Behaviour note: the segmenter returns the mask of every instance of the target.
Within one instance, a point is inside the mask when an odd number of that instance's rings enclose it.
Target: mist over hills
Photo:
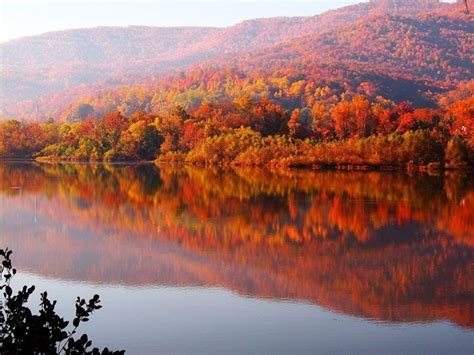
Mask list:
[[[266,71],[268,75],[277,72],[284,72],[317,78],[317,83],[356,87],[362,83],[373,82],[377,92],[396,100],[414,97],[424,104],[431,99],[415,95],[419,91],[439,92],[455,88],[459,82],[472,79],[472,37],[474,30],[472,18],[463,14],[460,4],[449,4],[433,0],[374,0],[330,11],[316,16],[249,20],[227,28],[185,27],[165,28],[134,26],[124,28],[108,27],[62,31],[14,40],[0,45],[1,71],[0,88],[1,114],[4,118],[15,117],[47,116],[59,111],[82,97],[126,84],[139,84],[154,88],[150,83],[162,82],[180,70],[198,70],[204,66],[221,68],[232,66],[249,75],[255,71]],[[397,87],[408,83],[406,94],[399,95]]]

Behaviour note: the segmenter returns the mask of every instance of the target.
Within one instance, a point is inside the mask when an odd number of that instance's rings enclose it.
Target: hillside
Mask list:
[[[43,97],[37,103],[46,114],[36,118],[48,122],[43,124],[7,121],[0,125],[0,157],[36,157],[45,160],[116,161],[144,160],[175,161],[192,164],[247,166],[293,166],[401,169],[432,168],[465,169],[474,165],[473,75],[472,54],[473,19],[467,15],[453,12],[413,16],[385,15],[372,15],[355,23],[292,40],[239,56],[225,55],[195,66],[184,72],[149,77],[134,84],[110,88],[99,85],[90,85]],[[35,119],[35,107],[24,105],[22,110]]]
[[[474,23],[470,17],[457,13],[453,15],[427,15],[412,17],[381,15],[370,15],[367,19],[332,30],[328,30],[241,55],[238,59],[233,55],[223,55],[197,66],[193,66],[185,73],[149,76],[144,79],[134,78],[135,83],[131,85],[114,84],[109,81],[70,89],[53,95],[47,95],[35,102],[18,106],[16,113],[35,118],[37,103],[43,118],[52,117],[58,121],[68,121],[92,115],[98,118],[109,112],[118,109],[127,116],[139,111],[164,114],[177,105],[193,110],[203,103],[230,102],[242,96],[270,100],[288,109],[312,107],[316,102],[330,104],[344,97],[361,94],[375,100],[381,97],[397,103],[410,100],[415,106],[435,106],[441,96],[473,78],[473,66],[471,60],[474,50],[471,38],[474,32]],[[85,105],[89,108],[82,113],[77,113]]]
[[[247,68],[264,71],[267,76],[292,75],[318,86],[328,83],[331,87],[343,85],[345,90],[354,91],[361,90],[369,96],[380,95],[398,102],[408,100],[418,105],[425,105],[433,101],[434,95],[457,87],[459,83],[473,78],[474,70],[472,59],[474,49],[472,38],[474,31],[474,22],[469,17],[429,15],[409,17],[386,15],[374,15],[353,24],[319,34],[310,35],[244,56],[236,64],[242,71]]]
[[[149,75],[156,74],[231,53],[243,53],[282,43],[303,36],[333,29],[341,25],[346,25],[375,14],[393,14],[414,16],[421,13],[448,8],[450,6],[435,0],[379,0],[346,7],[311,17],[277,18],[251,20],[226,28],[162,28],[134,26],[125,28],[108,27],[62,31],[14,40],[0,45],[1,76],[0,87],[1,112],[6,116],[24,113],[22,108],[13,106],[27,99],[34,99],[45,94],[74,88],[82,84],[88,84],[106,80],[101,86],[109,86],[110,78],[115,83],[128,83]]]

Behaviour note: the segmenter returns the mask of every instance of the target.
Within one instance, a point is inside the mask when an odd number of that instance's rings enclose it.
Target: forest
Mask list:
[[[242,54],[310,34],[317,33],[346,25],[369,16],[390,14],[407,15],[425,14],[434,11],[450,12],[457,6],[436,0],[377,0],[344,7],[318,15],[303,17],[283,17],[248,20],[228,27],[165,27],[131,26],[126,28],[114,27],[104,27],[61,31],[0,43],[0,100],[1,104],[0,113],[25,113],[24,106],[25,100],[33,100],[44,94],[57,94],[66,89],[78,89],[83,84],[91,85],[99,80],[106,86],[119,82],[123,84],[129,82],[129,76],[149,76],[153,74],[159,74],[191,64],[196,64],[210,58],[218,57],[225,53]]]
[[[409,100],[417,107],[435,107],[438,97],[473,79],[472,52],[472,37],[474,22],[458,4],[448,4],[434,0],[376,0],[346,7],[315,16],[290,18],[256,19],[219,30],[213,29],[178,28],[170,29],[139,27],[72,30],[13,41],[0,45],[1,74],[0,83],[0,119],[21,119],[44,122],[51,118],[61,122],[75,118],[91,116],[98,118],[116,109],[128,116],[140,110],[149,113],[167,113],[176,105],[194,108],[202,103],[233,99],[241,95],[249,95],[253,98],[267,98],[289,109],[309,107],[316,101],[326,100],[317,89],[329,87],[328,96],[360,93],[375,101],[378,95],[398,103]],[[82,104],[93,106],[84,109],[78,117],[76,110]]]
[[[107,40],[109,31],[128,43],[127,30],[139,37],[168,36],[193,44],[181,60],[200,53],[209,59],[184,69],[153,75],[146,72],[127,83],[125,73],[111,72],[108,80],[71,87],[10,106],[0,114],[0,158],[82,161],[154,161],[207,165],[345,167],[365,169],[377,167],[404,168],[420,167],[462,169],[474,165],[474,88],[471,39],[474,23],[459,4],[449,5],[434,0],[427,3],[413,0],[405,0],[397,12],[390,1],[373,1],[306,18],[284,18],[249,21],[221,31],[206,29],[200,38],[196,29],[167,30],[135,28],[129,30],[107,29],[98,30],[97,42],[117,61],[142,50],[132,45],[123,53]],[[211,46],[231,46],[218,55],[198,51],[202,38]],[[77,52],[76,58],[85,66],[92,65],[86,53]],[[59,55],[45,61],[65,60],[63,49],[52,46]],[[27,55],[13,51],[28,69],[30,62]],[[46,40],[54,44],[59,38],[54,34],[30,40]],[[162,47],[158,42],[153,50],[175,52],[175,48]],[[86,32],[64,32],[68,36],[88,36]],[[244,37],[256,45],[250,50],[245,45]],[[321,26],[332,21],[339,24],[322,30]],[[211,39],[204,36],[215,32],[216,37]],[[286,35],[281,26],[295,35]],[[432,13],[426,13],[426,6],[432,7]]]
[[[44,160],[97,161],[146,161],[175,162],[204,165],[267,166],[327,166],[368,168],[373,167],[406,167],[429,166],[436,169],[442,168],[455,169],[470,167],[474,160],[474,97],[445,99],[446,106],[435,108],[415,108],[405,102],[398,104],[380,98],[376,103],[359,94],[336,102],[314,102],[312,106],[289,110],[267,99],[255,100],[248,96],[237,97],[231,102],[204,103],[193,109],[186,110],[178,106],[165,116],[140,112],[127,116],[118,111],[111,112],[98,119],[90,117],[75,121],[57,124],[52,121],[44,123],[28,123],[12,120],[0,122],[0,156],[4,158],[35,158]],[[81,105],[79,111],[88,109]]]

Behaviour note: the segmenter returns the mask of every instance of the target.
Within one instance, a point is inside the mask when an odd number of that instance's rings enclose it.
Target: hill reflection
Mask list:
[[[0,164],[0,243],[15,249],[15,262],[19,269],[55,278],[107,284],[205,286],[222,287],[253,297],[298,300],[314,303],[338,312],[390,322],[423,322],[446,319],[465,327],[474,328],[474,287],[473,283],[474,237],[474,185],[472,179],[458,175],[409,177],[405,174],[370,172],[363,173],[249,170],[228,170],[158,167],[150,165],[129,166],[12,164]]]

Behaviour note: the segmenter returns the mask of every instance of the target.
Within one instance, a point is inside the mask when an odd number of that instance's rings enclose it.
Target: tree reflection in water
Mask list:
[[[338,312],[390,322],[424,322],[446,318],[466,328],[474,328],[474,287],[473,283],[474,235],[474,184],[471,177],[453,174],[435,176],[374,172],[321,172],[297,170],[280,170],[274,171],[251,169],[226,170],[145,165],[99,165],[2,163],[0,167],[0,243],[15,250],[18,269],[50,277],[104,284],[202,286],[223,287],[251,297],[299,300],[317,304]]]

